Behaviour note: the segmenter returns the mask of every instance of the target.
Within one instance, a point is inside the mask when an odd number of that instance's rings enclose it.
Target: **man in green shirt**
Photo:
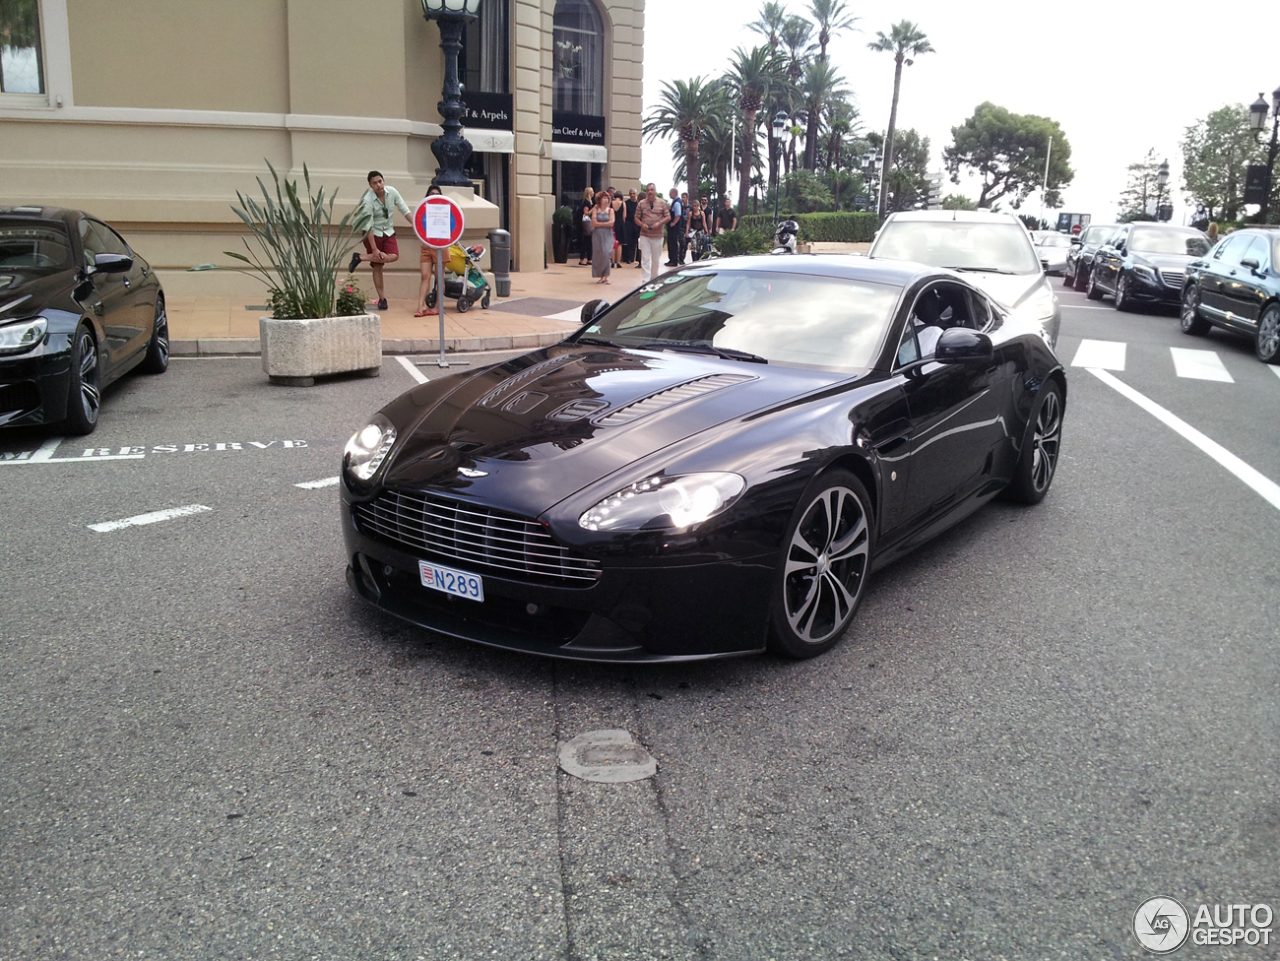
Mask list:
[[[373,273],[374,283],[378,296],[377,309],[382,310],[389,309],[385,295],[383,272],[385,264],[397,262],[399,254],[393,221],[393,211],[398,210],[411,222],[412,212],[395,187],[387,186],[381,173],[375,170],[368,173],[369,188],[362,197],[360,203],[362,211],[369,221],[369,227],[363,241],[366,253],[353,252],[348,271],[354,272],[362,260],[369,260]]]

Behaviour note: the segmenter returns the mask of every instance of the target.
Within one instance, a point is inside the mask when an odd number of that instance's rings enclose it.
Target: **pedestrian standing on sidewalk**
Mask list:
[[[640,265],[637,253],[637,243],[639,236],[639,230],[636,220],[636,212],[639,201],[637,189],[633,188],[629,190],[628,197],[625,202],[624,215],[623,248],[623,261],[627,264],[634,263],[638,270]]]
[[[625,204],[617,187],[610,187],[611,205],[615,217],[613,229],[614,243],[612,254],[612,266],[619,269],[622,265],[622,240],[624,233]]]
[[[687,192],[682,192],[680,197],[682,212],[679,228],[680,248],[677,260],[679,264],[684,264],[689,244],[689,232],[688,228],[692,206]]]
[[[592,276],[598,278],[596,283],[609,284],[614,243],[613,227],[615,222],[615,214],[612,208],[612,199],[608,190],[602,190],[596,196],[596,204],[591,213],[592,239]]]
[[[584,189],[582,199],[578,206],[581,233],[579,266],[584,266],[588,264],[592,253],[591,248],[592,231],[591,226],[591,213],[595,203],[594,190],[589,186]]]
[[[683,207],[679,198],[679,191],[674,187],[669,190],[670,201],[667,228],[667,242],[668,258],[665,265],[669,267],[679,266],[681,235],[683,228]]]
[[[667,203],[658,197],[655,185],[649,182],[646,186],[646,197],[638,202],[636,218],[639,229],[639,244],[642,275],[641,283],[648,283],[657,275],[662,254],[663,233],[669,222],[669,209]]]
[[[437,296],[437,307],[427,308],[426,299],[436,273],[438,249],[422,243],[420,257],[420,270],[421,276],[417,308],[414,317],[422,317],[436,315],[438,311],[439,296]],[[433,184],[427,190],[427,196],[438,195],[442,194],[440,187]]]
[[[369,227],[363,239],[366,254],[362,255],[357,251],[352,256],[348,272],[354,272],[363,259],[370,262],[378,298],[377,309],[387,311],[388,305],[385,293],[383,270],[385,265],[396,262],[399,256],[398,247],[393,220],[394,210],[398,210],[411,222],[412,213],[396,188],[385,184],[383,176],[379,171],[373,170],[367,176],[369,188],[360,200],[360,206],[368,219]]]
[[[716,219],[714,230],[716,234],[726,231],[736,229],[737,213],[731,204],[730,197],[724,196],[722,203],[722,208],[716,212]]]

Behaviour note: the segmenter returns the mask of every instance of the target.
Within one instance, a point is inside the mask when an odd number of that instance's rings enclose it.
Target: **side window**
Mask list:
[[[92,230],[97,235],[102,250],[109,253],[132,256],[125,241],[109,227],[99,222],[91,221]]]
[[[990,308],[985,298],[975,291],[969,291],[969,297],[971,308],[972,329],[980,331],[986,330],[991,320]]]
[[[1269,267],[1269,244],[1264,236],[1255,236],[1250,244],[1242,254],[1241,260],[1252,258],[1257,261],[1260,269],[1265,270]]]
[[[1242,235],[1233,235],[1225,240],[1219,247],[1214,257],[1225,265],[1238,264],[1242,250],[1244,246]]]
[[[959,286],[947,283],[938,283],[927,288],[918,295],[912,309],[898,354],[898,361],[900,365],[931,358],[937,342],[944,330],[950,327],[973,327],[974,323],[967,291]]]
[[[84,266],[93,266],[95,254],[104,253],[108,251],[101,245],[101,240],[94,229],[92,222],[83,218],[79,223],[78,230],[83,249]]]
[[[916,362],[920,357],[915,335],[915,322],[910,318],[905,326],[897,353],[896,362],[898,366],[904,366]]]

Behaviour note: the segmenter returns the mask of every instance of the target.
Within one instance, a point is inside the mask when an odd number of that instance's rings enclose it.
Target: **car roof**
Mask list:
[[[889,219],[896,221],[923,222],[988,222],[995,220],[1015,223],[1021,225],[1021,221],[1013,215],[1005,212],[986,210],[967,211],[959,210],[921,210],[917,211],[901,211],[891,214]]]
[[[730,270],[758,270],[829,277],[904,287],[925,276],[943,276],[964,282],[963,278],[945,269],[913,262],[883,260],[845,254],[799,254],[795,255],[759,255],[732,257],[700,262],[684,267],[685,272],[701,269]]]
[[[0,217],[11,218],[26,218],[50,221],[61,221],[65,223],[71,223],[83,216],[89,216],[78,210],[51,206],[29,205],[14,205],[10,206],[0,206]]]

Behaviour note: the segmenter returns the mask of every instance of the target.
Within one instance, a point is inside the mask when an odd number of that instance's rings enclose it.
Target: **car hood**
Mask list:
[[[1043,273],[1011,274],[1003,274],[968,271],[963,273],[967,280],[997,301],[1014,308],[1043,285],[1044,277]]]
[[[420,399],[432,384],[409,392],[385,410],[402,435],[385,470],[383,486],[405,489],[432,489],[535,517],[573,493],[652,452],[720,424],[856,377],[846,372],[819,371],[722,360],[688,353],[644,351],[560,344],[460,378],[423,413]]]
[[[24,271],[0,268],[0,323],[31,316],[46,308],[69,309],[74,311],[80,309],[71,301],[70,290],[75,284],[75,271],[68,270],[50,274],[38,274]]]

